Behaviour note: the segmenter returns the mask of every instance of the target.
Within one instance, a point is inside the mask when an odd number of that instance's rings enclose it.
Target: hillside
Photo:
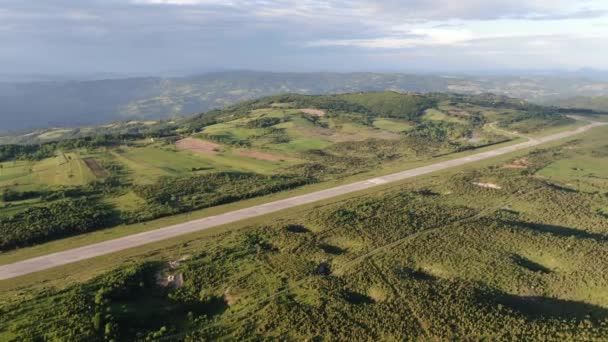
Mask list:
[[[0,187],[3,191],[0,205],[0,250],[7,250],[127,223],[135,223],[269,194],[310,184],[316,184],[392,167],[397,167],[459,152],[473,150],[513,140],[521,133],[532,134],[542,129],[562,127],[574,123],[554,109],[530,104],[519,100],[491,95],[464,96],[403,94],[391,92],[371,92],[319,96],[279,95],[251,101],[172,122],[111,126],[89,132],[84,137],[64,139],[41,144],[0,146]]]
[[[281,73],[259,72],[219,72],[190,77],[172,78],[159,78],[155,77],[90,81],[64,81],[48,82],[0,83],[0,133],[56,127],[63,128],[98,125],[112,121],[138,120],[143,121],[172,118],[208,110],[270,95],[287,93],[310,94],[325,94],[364,91],[375,91],[392,90],[403,92],[446,92],[472,94],[490,92],[545,103],[555,99],[576,96],[595,96],[608,94],[608,82],[581,78],[535,77],[486,77],[364,73]]]
[[[100,258],[11,283],[0,283],[0,339],[15,341],[43,339],[54,340],[165,340],[174,341],[227,340],[344,340],[356,335],[359,340],[604,340],[608,333],[608,222],[608,172],[607,127],[568,141],[466,168],[381,187],[337,201],[318,203],[235,225],[211,234],[190,235],[142,250]],[[349,111],[328,110],[322,118],[363,112],[395,114],[389,107],[375,107],[377,96],[386,99],[396,95],[382,93],[313,98],[309,103],[306,98],[278,97],[248,104],[217,115],[222,124],[257,126],[263,117],[289,117],[291,109],[284,100],[320,106],[307,108],[308,115],[320,115],[321,104]],[[394,105],[413,103],[410,113],[420,121],[410,123],[414,127],[439,118],[452,123],[456,113],[439,100],[406,96],[395,99]],[[417,112],[432,103],[434,111]],[[435,147],[436,139],[426,138],[425,143]],[[488,97],[468,101],[487,102]]]

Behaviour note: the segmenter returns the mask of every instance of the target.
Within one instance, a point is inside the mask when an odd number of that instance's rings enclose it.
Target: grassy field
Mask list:
[[[410,123],[403,121],[388,119],[378,119],[373,122],[373,125],[379,129],[397,133],[406,131],[413,127]]]
[[[37,162],[30,162],[20,161],[0,163],[0,188],[11,187],[11,188],[24,187],[31,189],[41,186],[66,186],[83,185],[95,179],[95,177],[86,166],[78,153],[59,153],[56,157],[50,158]]]
[[[549,164],[537,173],[538,176],[556,181],[576,190],[581,191],[595,192],[603,190],[608,184],[608,145],[596,145],[582,153],[580,153],[563,158]]]
[[[448,115],[442,111],[435,109],[428,109],[423,117],[423,119],[427,120],[436,121],[442,121],[460,123],[464,122],[464,121],[460,119],[453,116]]]
[[[165,329],[162,336],[221,339],[250,337],[296,339],[349,336],[355,332],[364,339],[598,339],[607,336],[608,288],[605,276],[608,272],[608,224],[597,208],[608,208],[607,198],[587,191],[569,190],[559,177],[571,177],[586,183],[589,173],[569,175],[567,160],[590,158],[581,167],[606,164],[606,127],[585,135],[529,151],[370,190],[206,231],[0,283],[6,329],[0,331],[3,337],[21,333],[17,327],[43,331],[51,336],[68,336],[72,328],[52,323],[56,317],[73,317],[83,330],[96,335],[90,319],[96,312],[66,311],[60,303],[94,303],[95,295],[109,300],[92,306],[110,314],[120,337],[128,339],[138,331],[150,333]],[[140,261],[164,262],[182,260],[175,268],[150,265],[155,272],[184,277],[181,287],[158,287],[146,281],[155,274],[137,273]],[[155,316],[144,302],[175,306],[175,311]],[[492,182],[502,187],[498,190],[478,187],[475,182]],[[606,184],[596,184],[598,192],[607,192]],[[82,288],[73,288],[73,283],[86,282]],[[126,297],[117,292],[136,290]],[[99,289],[109,287],[106,298]],[[202,306],[187,306],[194,301]],[[54,287],[70,289],[57,292]]]

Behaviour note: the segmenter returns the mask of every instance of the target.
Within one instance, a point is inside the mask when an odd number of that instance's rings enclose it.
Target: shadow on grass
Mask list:
[[[334,255],[338,255],[343,254],[346,250],[342,248],[332,245],[324,243],[320,244],[318,247],[326,253]]]
[[[580,192],[578,190],[567,187],[557,184],[550,182],[545,182],[545,186],[546,185],[551,188],[558,191],[570,193],[576,193]]]
[[[301,225],[295,224],[290,224],[285,227],[285,228],[288,232],[295,233],[309,233],[310,231],[309,229]]]
[[[418,280],[432,280],[436,279],[436,277],[425,271],[421,269],[404,268],[397,271],[397,273],[402,277],[408,278],[412,278]]]
[[[525,297],[512,295],[502,294],[495,301],[511,308],[533,318],[544,317],[551,318],[584,319],[588,316],[597,319],[604,319],[608,318],[608,309],[595,305],[581,302],[544,297]]]
[[[375,302],[372,298],[364,294],[352,291],[346,291],[344,294],[344,299],[350,303],[353,304],[357,305],[366,304],[371,304]]]
[[[519,255],[515,255],[511,256],[511,258],[516,264],[531,271],[541,273],[547,274],[552,272],[552,270],[542,265],[532,261]]]
[[[555,236],[564,237],[569,237],[573,236],[577,238],[590,239],[597,241],[608,241],[608,236],[603,234],[598,233],[594,233],[572,228],[554,225],[516,221],[506,221],[505,223],[515,227],[529,229],[537,232],[550,234]]]

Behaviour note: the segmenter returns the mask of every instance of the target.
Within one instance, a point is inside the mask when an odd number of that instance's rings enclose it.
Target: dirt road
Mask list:
[[[411,178],[495,157],[583,133],[595,127],[608,124],[606,123],[593,122],[588,125],[573,130],[534,139],[526,142],[468,156],[441,162],[430,165],[388,175],[289,198],[192,221],[94,244],[0,266],[0,280],[4,280],[99,256],[104,255],[206,229],[306,204],[373,187],[379,185]]]

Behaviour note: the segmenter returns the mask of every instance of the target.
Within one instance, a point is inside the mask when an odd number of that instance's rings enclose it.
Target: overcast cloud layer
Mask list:
[[[331,1],[311,0],[0,0],[0,72],[47,73],[51,74],[92,72],[147,73],[223,69],[250,69],[304,71],[407,70],[441,71],[515,69],[566,69],[589,68],[608,69],[608,1],[602,0],[405,0],[364,1],[335,0]]]

